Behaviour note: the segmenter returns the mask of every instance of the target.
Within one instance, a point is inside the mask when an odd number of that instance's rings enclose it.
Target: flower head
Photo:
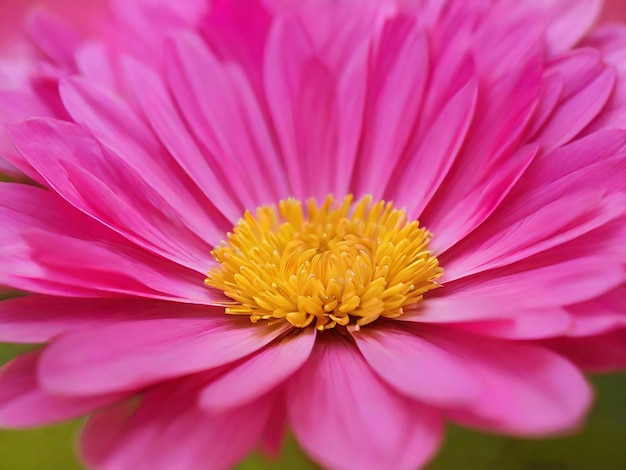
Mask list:
[[[0,424],[17,427],[39,425],[91,413],[81,440],[81,455],[89,469],[227,469],[259,444],[275,452],[287,426],[311,457],[330,469],[415,469],[430,460],[441,443],[444,419],[492,432],[539,437],[579,427],[591,402],[591,391],[579,369],[606,370],[624,367],[626,252],[626,125],[624,29],[593,27],[601,5],[594,1],[332,1],[226,0],[181,2],[161,1],[115,1],[99,35],[84,37],[43,14],[35,39],[44,52],[24,89],[5,90],[1,107],[11,144],[5,159],[39,185],[0,183],[1,283],[32,294],[0,303],[0,340],[46,345],[7,364],[0,375]]]

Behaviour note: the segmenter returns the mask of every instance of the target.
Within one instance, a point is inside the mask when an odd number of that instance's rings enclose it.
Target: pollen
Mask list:
[[[380,201],[374,204],[369,195],[355,203],[350,195],[339,201],[328,195],[321,205],[312,199],[303,202],[292,198],[281,200],[277,206],[259,206],[255,215],[248,210],[223,242],[211,252],[219,265],[208,272],[205,284],[224,292],[225,298],[220,304],[227,314],[249,316],[252,322],[266,321],[272,323],[286,321],[299,328],[311,326],[324,330],[339,326],[357,329],[380,318],[395,318],[401,316],[407,308],[421,301],[425,293],[441,285],[436,281],[444,274],[437,258],[428,248],[433,234],[419,226],[419,221],[409,221],[404,210],[394,208],[391,202]]]

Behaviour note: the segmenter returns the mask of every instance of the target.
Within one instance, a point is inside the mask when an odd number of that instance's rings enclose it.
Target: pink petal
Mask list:
[[[621,191],[626,173],[626,161],[619,155],[626,142],[625,131],[615,129],[595,133],[580,139],[534,161],[515,188],[493,216],[460,244],[442,257],[448,280],[514,262],[572,240],[605,224],[620,214],[623,203],[621,195],[607,196]]]
[[[580,425],[591,403],[592,391],[582,375],[570,362],[542,347],[529,344],[492,340],[482,336],[475,336],[462,332],[455,333],[450,330],[423,330],[424,337],[455,355],[471,370],[482,378],[484,384],[483,393],[472,405],[461,410],[450,411],[449,415],[455,421],[475,428],[521,436],[543,436],[564,432]]]
[[[404,331],[398,328],[379,326],[372,328],[364,328],[351,334],[359,349],[368,363],[379,375],[399,392],[410,397],[435,406],[450,407],[466,405],[476,399],[481,392],[483,385],[481,379],[464,365],[460,360],[436,345],[422,338],[415,332]]]
[[[234,366],[209,384],[200,392],[199,401],[199,406],[208,411],[222,411],[244,405],[267,393],[287,379],[305,363],[309,356],[316,337],[314,329],[309,329],[296,334],[275,341],[265,349],[246,359],[240,364]]]
[[[112,292],[181,300],[188,302],[191,298],[200,303],[205,303],[217,294],[203,285],[204,274],[191,271],[135,247],[126,240],[77,211],[51,192],[21,184],[1,183],[0,188],[0,213],[4,221],[4,230],[0,236],[3,242],[0,251],[3,269],[0,273],[0,283],[24,290],[49,294],[93,296]]]
[[[276,400],[273,408],[271,412],[271,417],[265,430],[262,437],[261,449],[269,458],[274,459],[278,458],[280,452],[284,441],[287,430],[287,416],[286,407],[282,395],[279,395]]]
[[[486,172],[482,181],[470,192],[466,196],[462,205],[458,205],[451,210],[437,222],[442,230],[435,239],[432,248],[438,253],[443,253],[460,241],[465,239],[468,235],[490,217],[516,184],[536,156],[538,149],[537,145],[528,145],[522,147],[513,155],[505,161]],[[436,224],[433,229],[437,230]]]
[[[453,96],[437,116],[430,128],[426,130],[414,154],[401,165],[397,166],[395,177],[385,179],[387,188],[388,198],[406,209],[411,218],[417,219],[436,191],[451,167],[464,142],[473,119],[477,97],[477,85],[475,81],[471,81]]]
[[[102,326],[96,330],[89,329],[72,331],[59,337],[50,344],[43,354],[40,366],[40,379],[45,388],[55,392],[81,395],[100,394],[137,388],[168,379],[217,367],[237,360],[262,348],[287,330],[287,326],[271,327],[253,325],[246,319],[230,318],[225,315],[215,315],[208,312],[207,318],[178,318],[131,321]]]
[[[519,266],[515,268],[503,269],[481,274],[452,283],[446,287],[445,298],[463,299],[498,300],[503,302],[503,308],[510,309],[512,304],[517,308],[565,305],[583,301],[606,292],[623,283],[624,271],[620,264],[614,262],[607,256],[598,255],[578,258],[561,262],[557,259],[551,264],[523,269]]]
[[[281,161],[259,104],[245,76],[236,67],[226,67],[210,50],[200,37],[190,34],[179,34],[173,39],[167,64],[170,86],[199,141],[205,143],[207,150],[214,158],[213,166],[221,167],[229,186],[237,188],[236,193],[244,206],[248,209],[286,197],[288,185],[284,177]],[[250,174],[263,178],[268,183],[263,185],[251,184]]]
[[[126,55],[139,59],[144,63],[160,67],[163,62],[165,54],[164,44],[170,35],[182,30],[195,30],[203,26],[214,2],[203,0],[186,0],[182,2],[174,2],[167,0],[137,1],[129,2],[125,0],[109,0],[112,15],[115,19],[115,27],[110,30],[106,38],[110,48],[112,46],[119,56]]]
[[[540,133],[537,139],[546,149],[552,150],[570,141],[591,122],[598,115],[609,99],[615,83],[616,75],[615,70],[608,66],[601,70],[593,80],[559,105],[555,112]]]
[[[478,83],[478,99],[471,131],[467,137],[462,150],[446,178],[441,185],[420,219],[430,230],[445,237],[445,245],[437,248],[441,250],[458,241],[483,221],[511,188],[534,154],[531,148],[518,150],[520,141],[531,119],[541,88],[542,57],[539,42],[542,38],[535,22],[527,18],[522,20],[507,17],[507,22],[502,20],[494,8],[488,22],[481,25],[480,44],[486,44],[475,56],[477,70],[475,74],[482,78]],[[506,43],[502,43],[500,31],[509,27],[515,30],[505,33]],[[497,48],[492,47],[496,37],[499,42]],[[462,210],[468,206],[468,198],[471,211]],[[448,219],[452,212],[456,217]]]
[[[536,10],[536,14],[540,15],[547,20],[548,24],[546,35],[550,54],[562,52],[576,45],[593,26],[602,10],[602,1],[598,0],[532,0],[521,3],[512,0],[508,1],[514,5],[521,5],[523,9],[531,9]]]
[[[410,470],[420,466],[432,457],[440,442],[442,435],[442,424],[439,412],[397,394],[381,383],[355,348],[341,336],[328,338],[328,334],[319,338],[311,358],[306,365],[291,381],[288,393],[288,411],[293,431],[301,446],[320,464],[333,469],[357,469],[369,470],[389,468]]]
[[[583,336],[596,335],[607,332],[626,327],[626,304],[624,301],[626,298],[626,284],[625,284],[608,293],[584,303],[569,306],[568,310],[572,316],[573,320],[573,328],[568,332],[567,336]]]
[[[78,298],[56,297],[37,295],[31,295],[0,302],[0,341],[26,344],[47,343],[60,334],[70,331],[86,328],[97,329],[105,325],[126,320],[161,318],[198,317],[205,316],[211,307],[155,300],[136,299]],[[214,315],[220,310],[215,308]]]
[[[60,83],[59,91],[65,107],[75,121],[90,130],[98,140],[114,153],[108,158],[114,166],[114,159],[121,160],[136,172],[144,186],[158,188],[158,193],[163,196],[164,201],[189,230],[202,238],[217,225],[213,219],[215,214],[203,208],[207,202],[197,187],[191,183],[189,177],[163,149],[158,141],[150,130],[127,104],[108,90],[99,88],[84,78],[68,78]],[[116,180],[103,173],[105,183],[111,178],[114,185]]]
[[[223,178],[213,170],[210,159],[203,153],[190,134],[164,84],[154,71],[138,62],[127,61],[126,65],[127,75],[147,119],[163,144],[190,177],[202,190],[207,197],[233,225],[245,211],[237,200],[236,194]]]
[[[3,104],[0,107],[0,156],[8,161],[3,166],[11,165],[20,172],[33,180],[43,184],[45,181],[20,153],[16,148],[9,135],[7,127],[11,122],[23,120],[34,115],[39,116],[50,116],[52,112],[41,99],[29,90],[10,90],[2,89],[0,92],[0,102]],[[14,174],[12,170],[9,174]]]
[[[509,265],[570,241],[595,229],[618,217],[622,214],[626,200],[621,194],[614,197],[604,197],[597,189],[580,192],[573,192],[553,202],[548,202],[534,212],[505,228],[497,221],[484,231],[478,230],[482,237],[476,236],[463,242],[458,255],[448,254],[442,260],[446,268],[446,279],[450,281],[488,270]],[[500,231],[493,230],[494,225],[502,227]]]
[[[42,232],[30,231],[22,234],[22,241],[0,250],[0,257],[6,264],[6,283],[15,287],[50,294],[54,293],[47,281],[78,288],[77,293],[85,289],[93,293],[100,292],[124,294],[145,297],[207,304],[221,296],[215,291],[207,288],[204,284],[205,275],[187,270],[140,250],[119,246],[111,246],[100,242],[80,240],[70,237]]]
[[[270,412],[275,402],[270,398],[220,414],[207,414],[194,407],[195,389],[176,384],[157,388],[147,393],[137,411],[121,407],[96,415],[88,421],[81,440],[81,453],[84,461],[91,467],[107,470],[151,469],[155,470],[190,469],[210,468],[218,470],[231,468],[257,445],[271,417]],[[175,445],[162,445],[165,443],[175,443]]]
[[[565,334],[572,330],[574,323],[572,316],[563,308],[554,307],[549,309],[517,311],[508,318],[501,317],[493,320],[480,321],[471,321],[452,325],[458,328],[492,337],[510,339],[540,339],[558,336]]]
[[[73,124],[57,121],[41,119],[28,121],[11,127],[11,134],[17,146],[33,166],[44,175],[47,181],[55,190],[76,207],[148,249],[200,272],[205,272],[211,261],[210,251],[211,241],[216,244],[229,227],[218,219],[209,219],[207,214],[198,218],[207,223],[204,237],[200,238],[174,216],[176,210],[167,200],[168,187],[151,186],[123,160],[100,145],[88,132]],[[147,157],[144,162],[152,162]]]
[[[288,178],[294,196],[303,199],[310,197],[324,198],[329,191],[323,185],[333,177],[329,167],[332,157],[336,150],[338,135],[337,126],[337,106],[331,71],[320,61],[302,28],[294,20],[280,19],[275,22],[269,35],[265,61],[264,74],[265,92]],[[308,119],[316,119],[308,130]]]
[[[622,0],[605,0],[604,5],[602,12],[602,20],[609,22],[622,22],[626,21],[626,4],[624,4]]]
[[[582,338],[558,338],[547,340],[543,344],[549,348],[564,356],[586,371],[597,373],[602,373],[622,371],[626,369],[626,329],[622,328],[614,331],[595,336],[591,336]]]
[[[504,319],[513,319],[530,311],[553,311],[567,305],[585,301],[606,293],[624,283],[624,271],[618,255],[625,256],[618,249],[623,247],[624,230],[619,221],[584,236],[563,249],[553,249],[546,258],[517,264],[515,269],[499,270],[470,277],[449,284],[419,304],[406,315],[399,317],[399,320],[415,322],[441,323]],[[588,256],[587,253],[596,251],[597,255]],[[571,259],[574,252],[581,257]]]
[[[29,32],[36,44],[40,48],[54,61],[59,64],[64,64],[71,65],[73,62],[73,54],[77,44],[80,42],[80,37],[77,31],[73,28],[72,24],[54,14],[44,11],[37,11],[31,17]]]
[[[261,80],[262,63],[268,32],[272,21],[267,2],[260,0],[220,0],[214,2],[206,20],[201,24],[203,36],[213,49],[219,52],[219,56],[238,62],[246,72],[256,89],[260,91],[262,87]]]
[[[362,142],[362,152],[357,164],[357,181],[356,194],[372,193],[372,188],[384,188],[387,183],[407,144],[418,118],[430,72],[429,44],[426,36],[415,18],[400,15],[386,21],[377,42],[376,55],[371,59],[369,78],[369,82]],[[473,98],[465,94],[454,105],[455,111],[459,111],[458,106],[471,115],[466,120],[471,121],[471,116]],[[464,116],[455,115],[449,133],[454,136],[464,126],[456,121],[465,122]],[[454,147],[456,143],[454,137],[449,147]],[[436,161],[445,159],[441,157],[435,157]],[[469,91],[469,95],[473,95],[475,91]],[[382,195],[374,194],[374,198]]]
[[[46,425],[74,418],[91,412],[125,398],[126,394],[116,394],[86,397],[56,396],[41,388],[36,379],[37,364],[40,356],[40,352],[31,352],[18,357],[5,365],[0,370],[0,425],[4,427],[19,428]]]

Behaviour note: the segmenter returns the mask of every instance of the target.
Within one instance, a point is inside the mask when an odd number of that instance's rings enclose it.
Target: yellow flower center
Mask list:
[[[338,202],[329,196],[320,206],[310,198],[304,207],[300,201],[292,198],[280,201],[277,206],[263,206],[257,209],[256,216],[248,211],[228,235],[228,239],[211,252],[220,265],[208,272],[206,284],[222,291],[228,299],[221,303],[227,314],[248,315],[252,321],[266,320],[270,322],[287,321],[297,327],[305,328],[313,323],[320,331],[338,325],[358,328],[380,318],[394,318],[403,314],[405,308],[422,300],[426,292],[440,286],[436,281],[443,273],[438,260],[427,248],[433,235],[414,221],[408,222],[405,210],[394,209],[392,203],[383,201],[373,204],[369,195],[353,205],[351,195]]]

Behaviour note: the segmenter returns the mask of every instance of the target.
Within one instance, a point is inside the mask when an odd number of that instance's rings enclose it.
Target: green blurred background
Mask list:
[[[596,404],[583,432],[569,437],[538,441],[510,439],[485,435],[450,426],[442,452],[427,469],[432,470],[471,469],[526,470],[599,470],[626,469],[626,374],[592,378],[597,394]],[[76,422],[48,428],[25,431],[0,431],[0,470],[77,470],[82,468],[73,457],[72,446],[81,424]],[[279,459],[272,463],[257,455],[251,456],[239,466],[237,470],[296,469],[308,470],[318,468],[298,450],[292,440],[288,440]],[[4,363],[24,349],[9,345],[0,345],[0,361]]]

